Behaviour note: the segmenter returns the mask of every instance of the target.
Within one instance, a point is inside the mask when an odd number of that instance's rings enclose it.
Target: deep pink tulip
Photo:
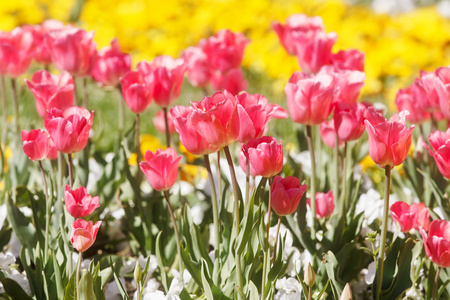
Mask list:
[[[429,259],[441,267],[450,267],[450,222],[443,220],[433,220],[430,224],[429,230],[427,234],[424,229],[419,229],[422,236],[426,253]]]
[[[230,145],[237,140],[239,133],[239,118],[237,108],[237,98],[226,90],[214,93],[211,97],[205,97],[199,102],[191,102],[193,109],[191,117],[191,123],[193,127],[207,142],[213,146],[220,148]]]
[[[49,32],[45,37],[44,41],[51,56],[53,64],[61,71],[65,70],[66,71],[77,77],[81,77],[90,76],[94,67],[97,56],[96,44],[93,40],[93,32],[87,32],[81,29],[69,26],[68,26],[63,29]]]
[[[117,86],[120,82],[120,78],[126,73],[131,70],[131,56],[128,54],[121,51],[119,43],[117,39],[112,39],[110,47],[104,48],[99,51],[92,74],[93,78],[98,82],[105,86]]]
[[[251,166],[254,170],[256,175],[260,175],[267,178],[271,178],[277,174],[282,170],[283,164],[283,150],[281,142],[279,142],[274,138],[270,136],[265,136],[260,138],[250,140],[248,143],[243,146],[243,151]]]
[[[0,32],[0,75],[6,75],[15,78],[27,71],[32,60],[35,50],[33,47],[33,33],[29,30],[25,30],[20,27],[18,27],[10,32]]]
[[[411,206],[411,210],[413,210],[417,212],[417,220],[414,226],[415,230],[420,230],[420,228],[422,228],[426,231],[428,231],[430,223],[430,214],[426,205],[422,202],[419,203],[413,203]]]
[[[334,196],[331,190],[327,193],[316,193],[316,218],[325,218],[330,216],[333,212],[335,207],[334,200]],[[307,204],[310,205],[310,199],[307,199]]]
[[[430,119],[430,114],[428,110],[427,112],[428,106],[427,96],[424,91],[418,84],[414,83],[410,87],[403,89],[399,90],[396,96],[395,104],[399,111],[406,110],[410,111],[409,121],[415,124],[420,124]]]
[[[335,68],[343,70],[352,70],[364,72],[364,59],[365,61],[364,53],[359,51],[355,49],[349,49],[347,50],[342,50],[337,53],[333,54],[331,58],[332,64]]]
[[[156,104],[162,107],[168,107],[179,97],[186,67],[185,63],[183,59],[174,59],[170,56],[162,55],[164,56],[159,56],[149,63],[144,61],[140,62],[137,67],[137,70],[141,72],[146,76],[153,74],[154,87],[153,98]]]
[[[186,149],[188,151],[193,154],[198,155],[204,155],[216,152],[221,148],[215,147],[208,143],[193,127],[191,123],[191,119],[193,108],[191,107],[180,106],[176,106],[170,109],[170,113],[173,119],[174,126],[180,137],[180,141]]]
[[[213,73],[211,77],[211,81],[212,85],[215,90],[221,90],[225,89],[234,95],[238,95],[238,93],[246,90],[248,86],[248,82],[243,76],[242,72],[240,68],[236,68],[231,70],[225,74],[218,72]]]
[[[92,246],[95,241],[99,228],[103,221],[97,221],[94,226],[92,221],[87,221],[83,219],[76,219],[72,225],[71,242],[74,248],[80,252],[84,252]]]
[[[158,191],[167,191],[172,187],[176,180],[178,173],[178,166],[182,156],[178,156],[174,149],[169,147],[165,150],[159,149],[154,153],[149,150],[145,153],[145,161],[140,162],[140,167],[142,171],[146,176],[148,180],[153,188]]]
[[[199,46],[206,55],[207,55],[209,64],[212,69],[224,74],[228,73],[232,69],[239,68],[243,59],[245,47],[249,42],[242,33],[235,33],[229,30],[220,30],[213,36],[200,41]]]
[[[153,119],[153,123],[158,131],[162,133],[165,133],[166,128],[165,123],[164,112],[161,110],[156,113],[154,118]],[[168,121],[169,133],[172,134],[176,132],[174,124],[173,119],[170,113],[167,114]]]
[[[327,74],[308,75],[307,73],[295,72],[291,77],[285,89],[287,99],[288,109],[290,116],[294,122],[307,125],[314,125],[322,123],[327,119],[331,112],[333,103],[339,94],[339,90],[334,83],[333,77]]]
[[[336,131],[333,118],[328,121],[326,121],[320,124],[320,133],[322,141],[330,148],[334,148],[335,146]],[[338,144],[340,146],[344,144],[344,141],[340,140],[339,139]]]
[[[97,196],[93,197],[88,193],[86,188],[82,186],[77,189],[73,190],[67,184],[65,188],[64,199],[66,208],[69,213],[75,218],[82,218],[91,214],[95,209],[99,207],[99,197]]]
[[[339,87],[340,91],[339,96],[336,100],[336,102],[341,103],[346,103],[348,104],[357,102],[360,92],[364,85],[365,78],[365,74],[363,72],[351,70],[343,70],[337,69],[332,66],[324,66],[319,73],[327,74],[333,77],[334,83],[335,86]]]
[[[122,88],[122,93],[125,101],[127,105],[133,113],[137,114],[141,113],[147,109],[151,103],[153,95],[154,87],[153,74],[145,76],[140,72],[136,71],[127,72],[121,80]]]
[[[205,52],[203,52],[201,48],[197,47],[189,47],[184,51],[182,56],[186,64],[187,72],[187,78],[191,85],[198,87],[205,87],[209,84],[211,75],[211,70],[209,66],[209,62],[208,57]]]
[[[56,20],[49,19],[45,21],[38,25],[32,26],[28,26],[26,25],[22,27],[27,30],[28,30],[32,33],[33,39],[33,48],[35,49],[33,57],[36,62],[41,63],[48,65],[52,63],[51,57],[49,52],[44,42],[45,36],[48,32],[53,31],[61,30],[65,27],[64,23]]]
[[[272,208],[278,216],[285,216],[291,214],[295,212],[301,199],[307,188],[307,185],[300,185],[300,182],[298,178],[290,176],[283,178],[278,175],[274,177],[272,187]]]
[[[391,205],[390,209],[392,218],[395,223],[399,224],[402,232],[408,232],[413,229],[416,224],[418,216],[417,211],[417,207],[413,207],[402,201],[398,201]]]
[[[286,23],[287,24],[283,25],[278,22],[274,22],[272,26],[273,30],[277,33],[281,43],[287,52],[291,55],[296,55],[296,46],[299,40],[303,40],[305,35],[310,36],[314,34],[315,32],[324,30],[323,22],[321,17],[308,17],[303,14],[295,14],[290,16],[286,19]]]
[[[430,149],[428,145],[424,142],[422,145],[428,149],[430,154],[434,159],[439,170],[443,176],[450,179],[450,128],[446,132],[438,131],[434,131],[428,136],[432,149]]]
[[[434,118],[438,120],[445,118],[440,111],[439,98],[438,94],[436,89],[435,80],[441,80],[437,76],[435,72],[428,72],[420,71],[420,77],[415,79],[414,84],[421,92],[425,94],[425,97],[422,99],[418,99],[421,103],[420,105],[426,107],[426,110],[433,114]],[[437,119],[435,117],[435,113],[437,113]]]
[[[334,125],[339,139],[346,142],[359,139],[364,132],[365,126],[364,122],[365,120],[366,108],[363,104],[359,103],[354,103],[348,104],[342,103],[338,103],[335,107],[333,119],[334,119]]]
[[[31,81],[25,80],[27,85],[35,97],[37,111],[40,117],[44,119],[47,115],[47,111],[53,108],[61,110],[73,105],[74,99],[74,82],[72,77],[69,73],[64,71],[58,75],[54,75],[45,70],[38,71],[33,74]]]
[[[61,111],[53,107],[48,113],[44,123],[54,143],[57,150],[63,153],[75,153],[85,148],[89,137],[89,132],[92,126],[94,111],[90,112],[86,109],[82,107],[70,106]]]
[[[367,118],[365,121],[366,129],[369,136],[369,153],[373,161],[381,167],[384,167],[388,165],[392,167],[399,165],[403,162],[408,154],[411,144],[411,140],[412,132],[415,126],[413,125],[408,129],[405,124],[408,113],[407,111],[403,111],[398,114],[396,114],[387,120],[380,116],[376,118]],[[376,114],[375,110],[371,107],[368,108],[369,113]]]
[[[23,150],[26,155],[33,161],[40,160],[47,158],[50,148],[49,149],[50,138],[47,132],[38,129],[36,130],[32,130],[28,132],[22,129],[21,136],[23,143]]]

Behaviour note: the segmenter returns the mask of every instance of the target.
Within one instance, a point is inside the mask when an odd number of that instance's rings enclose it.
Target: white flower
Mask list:
[[[364,217],[367,225],[373,223],[375,219],[381,219],[382,215],[382,210],[384,203],[384,201],[376,190],[372,189],[368,189],[367,193],[361,195],[356,206],[355,215],[360,214],[358,213],[364,212]]]
[[[276,281],[276,285],[275,286],[278,291],[275,296],[274,300],[296,300],[301,299],[302,293],[302,287],[298,280],[292,277],[288,277],[290,278],[283,278]]]
[[[197,203],[191,207],[191,211],[192,219],[194,224],[199,225],[202,223],[204,216],[205,211],[208,209],[208,204],[204,202],[199,202]]]
[[[0,206],[0,229],[2,228],[6,219],[7,213],[6,204],[4,204]]]
[[[311,176],[311,157],[309,151],[304,151],[297,154],[295,153],[290,153],[291,158],[298,164],[300,164],[302,171],[305,175],[310,176]]]
[[[376,271],[375,264],[376,263],[372,262],[368,265],[368,268],[361,271],[365,276],[365,280],[368,285],[372,284],[375,277]]]
[[[117,281],[112,281],[106,285],[105,290],[105,298],[108,299],[114,300],[118,300],[122,299],[122,297],[118,286],[116,282]],[[121,276],[119,279],[121,282],[124,287],[125,285],[125,281]]]

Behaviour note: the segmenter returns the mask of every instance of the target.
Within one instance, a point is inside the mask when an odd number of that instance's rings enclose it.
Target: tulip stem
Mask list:
[[[433,300],[437,299],[436,298],[437,287],[439,278],[440,270],[441,272],[441,267],[438,267],[438,270],[437,270],[434,282],[433,293]]]
[[[269,254],[270,250],[269,238],[270,224],[271,213],[272,199],[272,191],[273,177],[272,177],[270,178],[269,179],[269,193],[268,214],[267,230],[266,235],[266,241],[263,251],[264,249],[264,256],[262,280],[262,296],[261,300],[265,300],[265,288],[267,280],[267,271],[270,267],[270,258]]]
[[[170,133],[169,129],[168,118],[168,114],[167,107],[163,107],[164,117],[165,125],[166,143],[167,147],[170,147],[171,143]]]
[[[220,199],[222,192],[222,187],[221,178],[222,180],[221,173],[220,156],[220,148],[219,151],[217,153],[217,163],[218,181],[218,193]]]
[[[80,290],[79,286],[81,265],[82,260],[82,256],[83,252],[79,252],[78,262],[77,266],[76,275],[76,282],[77,300],[81,299],[80,298]]]
[[[17,94],[17,87],[15,78],[11,78],[11,89],[13,102],[14,114],[14,128],[16,135],[17,133],[18,135],[20,126],[19,125],[19,112]]]
[[[306,125],[307,135],[307,142],[311,160],[311,178],[310,182],[311,190],[311,208],[312,216],[311,237],[314,241],[315,240],[316,232],[315,224],[316,210],[316,171],[315,156],[313,143],[312,136],[312,126],[310,125]]]
[[[46,201],[46,219],[45,236],[44,259],[44,263],[47,263],[48,259],[48,254],[49,234],[49,230],[50,212],[51,214],[50,207],[51,207],[48,194],[48,188],[46,179],[45,174],[42,163],[43,162],[39,161],[39,164],[41,172],[43,179],[45,193]]]
[[[119,95],[118,102],[118,130],[120,135],[120,139],[121,141],[123,137],[124,123],[124,118],[125,120],[124,113],[124,101],[122,92],[122,88],[121,84],[118,84]]]
[[[281,225],[282,217],[283,216],[279,216],[277,230],[275,240],[273,252],[272,259],[273,263],[275,263],[277,252],[277,246],[279,235]]]
[[[348,142],[345,142],[344,146],[344,150],[343,157],[344,155],[343,164],[343,168],[342,187],[341,211],[342,217],[344,218],[344,222],[346,220],[345,216],[346,212],[346,197],[347,175],[347,171],[348,151]],[[339,199],[336,197],[335,195],[335,199]]]
[[[7,132],[8,123],[7,116],[7,104],[6,97],[5,84],[5,80],[4,76],[0,76],[0,89],[2,105],[2,124],[3,124],[2,128],[2,132],[1,143],[6,150]]]
[[[68,159],[69,173],[70,183],[70,187],[72,190],[74,183],[73,173],[73,169],[72,154],[71,153],[68,153]]]
[[[228,146],[224,146],[223,149],[225,153],[229,167],[233,190],[235,204],[236,232],[236,239],[239,235],[240,229],[239,205],[238,186],[235,173],[234,166]],[[241,269],[241,265],[240,256],[236,249],[236,258],[235,256],[236,264],[237,283],[238,295],[238,299],[242,298],[241,292],[242,293],[244,287]],[[220,161],[217,162],[220,164]]]
[[[383,274],[384,261],[385,251],[386,238],[387,234],[387,227],[389,211],[389,204],[390,188],[391,166],[387,165],[385,168],[385,182],[384,203],[383,216],[382,225],[382,229],[380,245],[379,263],[377,271],[378,275],[376,295],[376,299],[381,299],[382,284]]]
[[[250,188],[250,165],[249,160],[250,159],[246,158],[246,183],[245,200],[245,204],[246,206],[249,202]]]
[[[141,172],[139,170],[139,164],[141,161],[142,160],[140,140],[140,115],[138,114],[136,114],[136,119],[135,126],[136,134],[135,139],[136,147],[136,163],[138,167],[138,170],[136,174],[136,179],[139,187],[141,182],[142,176]]]
[[[340,172],[339,165],[339,157],[340,159],[339,150],[339,139],[337,133],[337,131],[335,131],[335,143],[334,152],[335,162],[334,160],[335,166],[335,184],[333,194],[334,192],[334,197],[335,199],[339,199],[339,176]]]
[[[82,89],[83,97],[82,104],[83,102],[83,107],[87,109],[88,100],[87,93],[87,77],[84,77],[82,80]]]
[[[180,244],[181,246],[181,241],[177,225],[173,210],[169,200],[169,196],[167,191],[164,191],[164,194],[168,207],[172,220],[176,237],[177,243],[177,250],[179,258],[179,267],[181,278],[182,284],[183,282],[183,268],[181,252]]]
[[[204,155],[205,167],[208,173],[208,177],[211,188],[212,205],[213,213],[213,219],[215,231],[215,259],[213,273],[213,280],[216,285],[219,286],[218,275],[219,275],[220,259],[219,261],[220,255],[220,224],[218,208],[217,196],[213,177],[210,164],[209,154]]]

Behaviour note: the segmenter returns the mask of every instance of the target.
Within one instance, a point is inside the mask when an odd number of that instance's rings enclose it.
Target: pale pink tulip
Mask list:
[[[80,252],[84,252],[92,246],[95,241],[99,228],[103,221],[97,221],[94,226],[92,221],[87,222],[83,219],[76,219],[72,226],[71,238],[71,242],[74,248]]]
[[[326,193],[316,193],[316,218],[325,218],[330,216],[333,212],[335,207],[334,200],[334,196],[332,192],[333,191],[330,191]],[[310,199],[307,199],[307,204],[310,205]]]

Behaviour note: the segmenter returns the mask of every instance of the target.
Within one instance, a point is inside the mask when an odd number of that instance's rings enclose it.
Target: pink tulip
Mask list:
[[[146,176],[150,183],[153,188],[158,191],[167,191],[172,187],[176,180],[178,173],[178,166],[182,156],[178,156],[174,149],[170,147],[165,150],[159,149],[154,153],[149,150],[145,153],[145,161],[140,162],[140,167],[142,171]]]
[[[127,72],[121,80],[122,88],[122,93],[125,101],[127,105],[133,113],[138,114],[142,113],[148,108],[151,103],[153,95],[154,87],[153,74],[145,76],[140,72],[136,71]]]
[[[316,218],[325,218],[330,216],[333,212],[335,207],[334,200],[334,196],[331,190],[327,193],[316,193]],[[310,199],[307,199],[307,204],[310,205]]]
[[[441,267],[450,267],[450,222],[443,220],[433,220],[430,224],[430,226],[427,234],[424,229],[420,229],[421,236],[422,236],[426,253],[429,259]]]
[[[242,72],[240,68],[236,68],[231,70],[225,74],[218,72],[213,73],[211,77],[211,81],[212,85],[215,90],[221,90],[225,89],[229,92],[234,95],[238,95],[238,93],[246,90],[248,86],[248,81],[244,79]]]
[[[121,51],[119,43],[117,39],[112,39],[110,47],[104,48],[98,52],[97,58],[92,74],[93,78],[98,82],[105,86],[117,86],[120,82],[120,78],[126,73],[131,70],[131,56],[128,54]]]
[[[58,157],[58,150],[57,150],[52,138],[50,136],[49,141],[49,151],[47,157],[48,159],[53,160],[57,159]]]
[[[88,193],[86,188],[82,186],[75,190],[71,190],[70,186],[66,185],[65,189],[64,198],[66,208],[69,213],[75,218],[82,218],[91,214],[95,209],[99,207],[99,197],[97,196],[93,197]]]
[[[434,131],[428,136],[432,149],[432,151],[426,143],[421,144],[428,149],[430,154],[434,159],[439,170],[443,176],[450,179],[450,128],[446,132],[438,131]]]
[[[303,36],[308,35],[313,35],[315,32],[324,30],[323,22],[321,17],[308,17],[303,14],[294,14],[286,19],[286,23],[287,24],[283,25],[278,22],[273,23],[272,27],[277,34],[283,46],[287,52],[291,55],[296,55],[296,46],[299,41],[304,39]]]
[[[328,117],[332,109],[332,104],[337,98],[339,89],[335,86],[333,77],[327,74],[308,75],[307,73],[295,72],[291,77],[285,89],[287,99],[288,109],[290,116],[294,122],[307,125],[315,125],[324,122]]]
[[[27,71],[28,69],[34,54],[33,41],[33,36],[31,32],[18,27],[10,32],[0,32],[0,75],[6,75],[15,78]]]
[[[96,44],[93,40],[93,32],[87,32],[84,30],[68,26],[63,29],[49,32],[45,37],[44,43],[45,42],[51,56],[53,64],[61,71],[66,71],[77,77],[81,77],[90,76],[94,67],[97,56]]]
[[[337,69],[332,66],[324,66],[319,73],[323,73],[332,76],[334,81],[334,85],[340,89],[339,97],[336,100],[337,103],[344,103],[348,104],[357,102],[361,90],[364,85],[365,78],[365,74],[363,72],[350,70],[343,70]]]
[[[166,128],[165,123],[164,112],[161,110],[156,113],[154,118],[153,119],[153,123],[158,131],[162,133],[166,133],[165,128]],[[172,114],[167,114],[168,121],[169,133],[172,134],[176,132],[172,116],[170,115]]]
[[[267,178],[271,178],[277,174],[282,170],[283,164],[283,150],[281,142],[277,143],[279,142],[274,138],[269,136],[265,136],[260,138],[250,140],[248,143],[243,146],[243,151],[251,166],[254,170],[256,175],[260,175]]]
[[[35,97],[37,111],[40,117],[44,119],[47,115],[47,111],[53,108],[61,110],[73,105],[74,99],[74,82],[72,77],[69,73],[64,71],[59,75],[54,75],[45,70],[41,71],[38,71],[33,74],[31,81],[25,80],[27,85]]]
[[[366,129],[369,136],[369,153],[373,161],[381,167],[384,167],[388,165],[392,167],[399,165],[403,162],[408,154],[411,144],[411,140],[412,132],[415,126],[413,125],[408,129],[405,124],[406,120],[405,119],[409,113],[407,111],[403,111],[398,114],[396,114],[389,119],[389,121],[385,119],[380,115],[374,118],[372,117],[365,120]],[[368,107],[369,114],[378,115],[372,107]]]
[[[36,62],[41,63],[48,65],[52,63],[51,57],[49,52],[44,42],[45,36],[48,32],[53,31],[62,30],[66,26],[62,22],[55,20],[50,19],[45,21],[38,25],[32,26],[23,26],[22,28],[28,30],[32,33],[33,39],[33,48],[35,49],[33,57]]]
[[[416,224],[418,216],[416,207],[411,206],[406,203],[402,201],[398,201],[391,205],[390,209],[392,218],[395,223],[399,224],[402,232],[408,232],[413,229]]]
[[[344,104],[346,103],[338,103],[335,107],[334,115],[333,117],[334,121],[334,125],[339,139],[346,142],[359,139],[364,132],[365,126],[364,122],[365,120],[366,107],[362,104],[358,103]]]
[[[435,80],[439,80],[435,72],[428,72],[420,71],[420,77],[415,79],[414,85],[418,87],[420,91],[424,93],[425,97],[422,99],[416,99],[421,102],[421,106],[425,106],[427,110],[431,113],[435,114],[436,111],[440,116],[439,120],[443,118],[443,116],[440,112],[439,97],[436,88]]]
[[[154,87],[153,98],[156,104],[162,107],[169,107],[179,96],[181,91],[181,87],[184,77],[184,73],[186,69],[186,66],[183,59],[173,59],[171,56],[157,56],[152,62],[148,63],[144,61],[140,62],[137,67],[137,70],[147,76],[153,74]]]
[[[89,132],[92,126],[94,111],[91,113],[86,109],[82,107],[71,106],[64,109],[63,111],[53,108],[49,111],[44,122],[47,129],[54,143],[57,150],[63,153],[75,153],[85,148],[89,137]]]
[[[186,149],[188,151],[193,154],[198,155],[204,155],[216,152],[221,148],[215,147],[208,143],[193,127],[191,123],[193,108],[189,107],[181,106],[176,106],[170,109],[170,113],[173,119],[174,126],[180,137],[180,141]]]
[[[331,119],[320,124],[320,133],[322,140],[328,147],[333,148],[335,147],[336,130],[335,128],[334,121],[335,120]],[[344,141],[340,140],[339,139],[338,144],[340,146],[344,144]]]
[[[428,209],[423,202],[419,202],[421,203],[413,203],[411,206],[411,210],[413,210],[417,212],[417,220],[414,226],[415,230],[420,230],[420,228],[423,228],[426,232],[429,228],[430,222],[430,215]]]
[[[278,175],[274,177],[272,187],[272,208],[278,216],[285,216],[291,214],[295,212],[301,199],[307,188],[306,184],[300,186],[300,182],[298,178],[290,176],[283,178]]]
[[[76,219],[72,225],[71,242],[74,248],[80,252],[84,252],[92,246],[95,241],[99,228],[103,221],[97,221],[94,226],[92,221],[87,222],[83,219]]]
[[[436,70],[435,73],[437,77],[434,80],[434,84],[439,100],[440,111],[446,119],[450,119],[450,67],[441,67]]]
[[[212,69],[224,74],[228,73],[232,69],[239,68],[243,58],[245,47],[249,42],[242,33],[234,33],[229,30],[221,30],[213,36],[199,42],[199,46],[206,55],[207,55],[209,64]]]
[[[206,87],[209,83],[211,75],[211,69],[210,71],[208,56],[203,52],[201,48],[197,47],[189,47],[183,51],[183,58],[186,64],[188,81],[194,86],[199,87]]]
[[[239,163],[241,168],[244,172],[245,174],[247,171],[247,159],[244,153],[244,145],[242,145],[241,149],[239,152]],[[250,176],[255,177],[259,175],[252,166],[250,163],[249,166]]]
[[[428,106],[427,96],[424,91],[418,84],[414,83],[411,86],[405,89],[400,89],[396,96],[395,104],[399,111],[406,110],[410,112],[409,120],[415,124],[420,124],[430,119],[430,114],[427,110]]]
[[[47,132],[38,129],[36,130],[32,130],[28,132],[22,129],[21,136],[23,143],[23,150],[26,155],[33,161],[40,160],[47,158],[49,152],[49,148],[50,138]]]
[[[237,108],[237,98],[226,90],[214,93],[211,97],[205,97],[199,102],[191,102],[193,109],[191,117],[191,123],[193,127],[207,142],[213,146],[220,148],[230,145],[237,140],[239,133],[239,118]]]
[[[333,66],[338,69],[345,70],[352,70],[364,72],[364,53],[359,51],[355,49],[350,49],[348,50],[342,50],[335,54],[332,54],[331,61]]]

